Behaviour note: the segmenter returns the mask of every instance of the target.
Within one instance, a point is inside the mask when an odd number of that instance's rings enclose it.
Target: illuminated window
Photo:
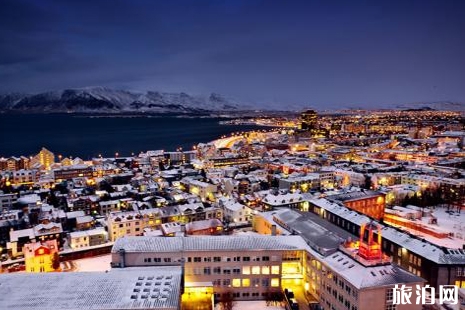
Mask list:
[[[38,254],[41,255],[45,254],[44,253],[44,248],[43,250],[42,248],[38,250]]]
[[[278,274],[280,273],[279,268],[279,266],[272,266],[271,269],[271,273],[274,274]]]
[[[270,267],[268,266],[263,266],[262,269],[262,274],[266,274],[264,275],[270,274]]]
[[[232,286],[235,287],[240,287],[241,285],[241,279],[236,279],[238,278],[232,280]]]
[[[271,281],[271,286],[274,287],[279,287],[279,278],[272,278]]]
[[[242,269],[242,273],[245,275],[249,275],[250,273],[250,267],[248,266],[244,266]]]
[[[250,279],[246,278],[247,279],[242,279],[242,286],[245,287],[249,287],[250,285]]]
[[[260,266],[253,266],[252,269],[252,274],[256,275],[259,274],[260,274]]]

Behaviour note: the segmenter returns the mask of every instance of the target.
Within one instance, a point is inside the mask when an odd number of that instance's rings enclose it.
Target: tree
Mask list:
[[[222,310],[233,310],[234,307],[236,303],[232,292],[226,292],[222,294],[222,295],[219,302],[220,305]]]
[[[56,252],[55,252],[52,257],[52,263],[51,261],[52,267],[55,271],[58,271],[60,268],[59,254]]]

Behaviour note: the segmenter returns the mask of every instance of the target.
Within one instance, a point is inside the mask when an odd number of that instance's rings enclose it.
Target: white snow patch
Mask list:
[[[74,262],[77,268],[75,271],[80,272],[91,272],[104,271],[108,271],[112,268],[110,267],[111,259],[111,254],[108,254],[104,255],[95,257],[76,260]]]

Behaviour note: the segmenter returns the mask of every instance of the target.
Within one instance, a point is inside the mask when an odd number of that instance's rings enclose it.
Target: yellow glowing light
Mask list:
[[[241,285],[241,279],[238,279],[236,278],[232,280],[232,286],[235,287],[240,287]]]

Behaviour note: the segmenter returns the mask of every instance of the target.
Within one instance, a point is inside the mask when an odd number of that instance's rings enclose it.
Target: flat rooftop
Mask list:
[[[41,310],[69,310],[92,309],[96,310],[131,309],[161,309],[166,310],[179,309],[180,303],[181,267],[152,267],[115,269],[108,272],[51,273],[1,274],[0,279],[0,295],[9,297],[0,299],[0,309]]]

